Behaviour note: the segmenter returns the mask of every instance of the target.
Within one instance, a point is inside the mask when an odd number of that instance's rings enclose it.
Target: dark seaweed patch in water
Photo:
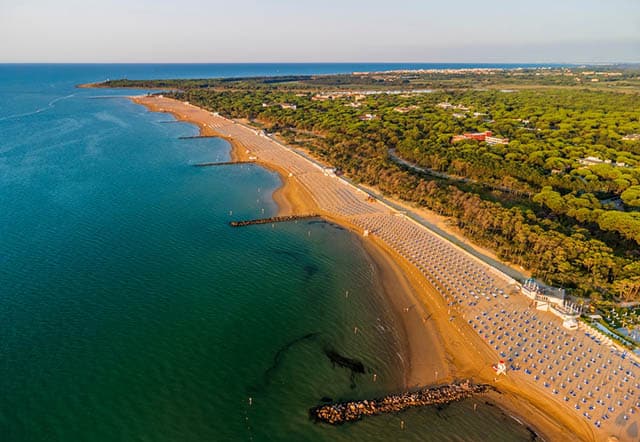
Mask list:
[[[334,401],[333,400],[331,397],[325,396],[320,399],[320,402],[326,403],[330,403]]]
[[[324,228],[325,227],[332,227],[336,229],[336,230],[345,231],[346,229],[341,226],[337,224],[326,221],[327,220],[316,220],[308,221],[307,224],[310,225],[319,225]]]
[[[334,366],[337,365],[341,367],[346,368],[354,372],[363,374],[365,372],[365,368],[362,362],[358,360],[349,358],[340,354],[336,351],[332,349],[325,349],[324,351],[326,355],[330,360]]]
[[[303,262],[305,258],[304,254],[299,252],[288,250],[276,249],[272,251],[275,254],[287,257],[292,261],[296,263]],[[312,263],[307,263],[309,264],[304,264],[302,268],[304,272],[305,280],[308,280],[316,274],[320,270],[317,266]]]
[[[278,350],[274,356],[273,362],[271,366],[264,372],[263,379],[263,384],[259,387],[254,387],[249,390],[253,391],[257,391],[267,386],[271,381],[275,372],[277,371],[282,363],[283,358],[286,352],[296,345],[308,340],[312,340],[321,334],[315,331],[314,333],[309,333],[293,340],[287,343]]]
[[[324,351],[325,354],[329,359],[334,367],[336,366],[349,369],[351,374],[350,375],[350,379],[351,383],[350,385],[351,389],[355,389],[356,386],[355,381],[355,376],[358,374],[365,374],[365,368],[364,364],[360,361],[356,359],[352,359],[342,355],[337,352],[335,349],[325,348]]]
[[[291,258],[297,260],[303,257],[304,256],[302,253],[294,251],[288,250],[279,249],[275,249],[274,251],[273,249],[273,253],[280,255],[286,256]]]
[[[307,279],[311,278],[314,275],[319,271],[318,267],[312,264],[308,264],[303,267],[304,272]]]

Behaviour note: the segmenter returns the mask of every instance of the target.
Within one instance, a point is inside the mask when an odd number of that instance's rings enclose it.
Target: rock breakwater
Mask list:
[[[300,215],[280,216],[250,220],[238,221],[232,221],[228,224],[232,227],[240,227],[252,225],[265,224],[283,222],[287,222],[307,219],[314,218],[320,216],[316,214],[307,214],[305,215]]]
[[[478,394],[484,393],[490,390],[496,390],[489,384],[473,384],[468,381],[421,389],[417,391],[391,395],[379,399],[343,402],[319,406],[310,410],[311,417],[318,421],[334,425],[361,419],[362,417],[385,413],[399,412],[409,408],[422,406],[441,405],[463,400]]]
[[[224,162],[213,162],[197,163],[192,165],[195,167],[209,167],[222,166],[229,165],[248,164],[255,163],[255,161],[226,161]]]

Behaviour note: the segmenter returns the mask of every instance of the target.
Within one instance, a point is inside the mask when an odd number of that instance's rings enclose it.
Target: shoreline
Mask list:
[[[532,428],[546,440],[597,440],[591,428],[584,423],[571,419],[559,405],[547,401],[534,390],[518,383],[516,377],[502,378],[495,383],[495,374],[486,361],[494,359],[480,336],[468,329],[463,319],[450,312],[443,297],[420,273],[417,268],[375,236],[362,238],[362,229],[354,225],[347,219],[320,210],[308,190],[297,178],[288,174],[286,170],[259,158],[256,163],[279,174],[283,185],[272,194],[280,215],[318,213],[327,220],[347,228],[358,235],[380,278],[388,301],[404,330],[406,351],[410,361],[410,367],[404,375],[405,388],[469,378],[477,382],[488,382],[495,385],[501,392],[488,394],[491,402],[503,409],[506,414],[524,421],[524,426]],[[162,105],[150,97],[129,97],[135,103],[143,105],[150,111],[170,113],[179,120],[197,125],[202,136],[216,136],[227,140],[231,146],[231,157],[233,161],[247,160],[250,152],[239,142],[185,112],[179,112],[180,106],[193,106],[173,100],[177,106],[168,109],[166,98]]]
[[[255,163],[279,175],[282,185],[273,192],[272,197],[278,208],[276,216],[283,216],[304,213],[315,213],[319,210],[306,190],[298,183],[294,177],[288,177],[286,171],[273,164],[262,161],[258,158]],[[146,96],[132,96],[128,98],[133,102],[146,107],[149,111],[156,112],[168,113],[172,115],[179,121],[187,122],[196,125],[199,129],[199,136],[206,137],[215,137],[225,139],[230,145],[230,161],[234,162],[239,161],[248,161],[250,156],[248,149],[236,140],[223,134],[200,121],[190,118],[174,109],[167,109],[162,106],[144,99]]]
[[[457,227],[450,223],[451,218],[431,211],[425,208],[403,200],[398,200],[394,199],[394,203],[403,208],[411,211],[417,214],[422,218],[453,237],[458,241],[488,257],[515,271],[520,273],[528,278],[532,276],[529,271],[518,265],[500,258],[496,253],[486,247],[479,244],[464,236],[463,232]],[[376,188],[366,185],[360,184],[360,186],[368,190],[379,193]]]
[[[166,91],[177,91],[177,88],[164,87],[143,87],[125,86],[121,86],[116,88],[109,86],[105,85],[106,81],[88,83],[84,83],[74,86],[79,89],[111,89],[134,90],[143,90]]]
[[[417,289],[408,279],[404,270],[392,257],[382,242],[371,236],[372,241],[364,241],[358,228],[346,220],[326,213],[319,208],[309,193],[295,177],[291,177],[281,168],[258,159],[255,163],[278,174],[282,184],[272,193],[272,197],[278,208],[276,216],[282,216],[318,213],[326,220],[346,228],[358,237],[360,243],[370,260],[383,287],[388,303],[402,328],[405,342],[400,343],[410,362],[410,369],[403,374],[403,388],[415,387],[453,379],[449,376],[451,370],[436,339],[440,337],[439,332],[430,324],[425,325],[421,319],[429,315],[424,306],[411,292]],[[216,131],[204,123],[187,118],[184,114],[142,100],[138,97],[129,97],[133,102],[144,106],[151,111],[171,113],[178,120],[198,125],[200,136],[216,136],[226,140],[230,145],[230,161],[245,161],[249,159],[248,151],[241,143]],[[422,341],[430,343],[428,351],[420,351]],[[411,305],[417,306],[406,315],[403,309]],[[438,358],[433,358],[434,349],[438,354]]]

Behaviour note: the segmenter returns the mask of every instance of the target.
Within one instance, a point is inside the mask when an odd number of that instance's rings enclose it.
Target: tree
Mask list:
[[[632,207],[640,207],[640,186],[631,186],[621,193],[620,197],[625,204]]]

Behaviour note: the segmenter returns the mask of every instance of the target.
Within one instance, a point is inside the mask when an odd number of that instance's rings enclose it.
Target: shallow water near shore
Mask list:
[[[170,115],[151,113],[123,98],[95,99],[90,97],[123,95],[121,91],[77,90],[75,84],[128,75],[132,67],[0,66],[0,432],[2,441],[142,440],[165,441],[241,440],[530,440],[529,430],[478,398],[438,409],[424,408],[335,427],[312,423],[307,411],[325,399],[338,400],[381,396],[401,389],[404,362],[401,325],[390,309],[359,238],[339,227],[318,220],[232,229],[228,221],[273,215],[277,210],[270,195],[280,182],[276,175],[254,165],[195,168],[191,164],[228,159],[229,143],[216,139],[178,140],[197,133],[195,126],[175,122]],[[135,66],[139,79],[202,75],[204,67]],[[276,73],[274,66],[243,67],[210,67],[210,76]],[[362,362],[365,373],[353,372],[329,358],[336,354]],[[276,71],[314,73],[313,65],[300,68],[287,64]]]

